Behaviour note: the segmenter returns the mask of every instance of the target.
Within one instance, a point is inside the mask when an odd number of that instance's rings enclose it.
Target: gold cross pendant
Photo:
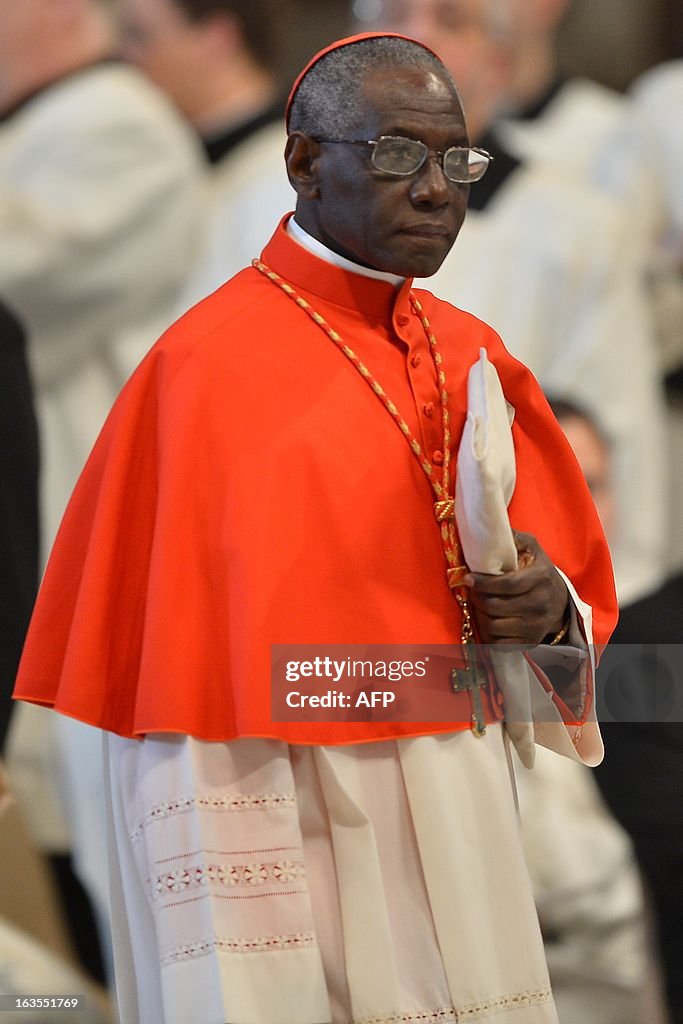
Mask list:
[[[469,691],[472,705],[471,728],[475,736],[480,737],[486,733],[486,725],[480,690],[489,683],[486,674],[481,672],[476,660],[471,654],[468,645],[464,644],[461,649],[464,663],[463,667],[452,669],[450,675],[452,688],[456,693]]]

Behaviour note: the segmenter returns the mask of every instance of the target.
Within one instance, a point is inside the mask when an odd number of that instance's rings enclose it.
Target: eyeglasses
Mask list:
[[[400,176],[408,176],[417,172],[425,163],[429,154],[433,153],[439,158],[445,177],[453,183],[469,183],[478,181],[482,178],[494,157],[481,148],[452,146],[444,152],[431,150],[422,141],[396,136],[382,136],[377,140],[349,140],[325,138],[316,138],[315,141],[322,143],[373,146],[371,160],[376,169],[384,173]]]

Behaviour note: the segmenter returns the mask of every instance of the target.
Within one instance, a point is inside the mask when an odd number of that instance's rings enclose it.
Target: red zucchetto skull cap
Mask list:
[[[343,38],[328,45],[313,56],[297,77],[290,92],[285,109],[286,128],[289,133],[289,124],[292,105],[296,94],[304,78],[319,60],[328,54],[336,50],[365,40],[383,38],[394,38],[401,39],[419,46],[440,60],[437,54],[428,46],[420,41],[398,33],[384,32],[367,32]]]

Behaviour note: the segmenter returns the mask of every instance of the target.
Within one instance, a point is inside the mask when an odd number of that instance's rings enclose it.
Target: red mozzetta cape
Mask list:
[[[158,342],[122,391],[77,485],[52,553],[23,656],[15,696],[45,705],[125,736],[175,731],[210,740],[265,736],[306,743],[350,742],[462,728],[448,723],[273,723],[270,718],[271,643],[348,644],[384,643],[453,644],[460,635],[460,611],[446,583],[444,558],[429,483],[393,420],[349,361],[296,304],[254,268],[248,268],[186,314]],[[474,317],[420,290],[420,298],[444,353],[455,442],[464,424],[467,372],[485,345],[516,413],[513,430],[519,478],[509,512],[514,528],[533,533],[593,609],[595,641],[605,643],[617,617],[609,555],[582,474],[531,373],[507,353],[496,333]],[[335,268],[298,246],[281,224],[262,259],[291,283],[338,331],[380,381],[432,458],[442,444],[438,386],[425,334],[409,303],[409,283],[400,288]]]

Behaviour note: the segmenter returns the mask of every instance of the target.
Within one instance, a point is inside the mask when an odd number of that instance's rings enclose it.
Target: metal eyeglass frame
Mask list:
[[[320,137],[314,137],[314,141],[321,143],[352,145],[369,145],[373,147],[371,158],[373,164],[379,172],[402,177],[406,177],[416,173],[423,167],[429,155],[433,154],[440,159],[440,165],[447,180],[455,184],[467,184],[481,180],[494,158],[489,152],[480,147],[464,146],[453,146],[444,151],[431,150],[423,141],[400,136],[382,135],[376,140],[349,140]],[[416,166],[409,171],[397,171],[378,166],[375,159],[378,143],[384,140],[403,142],[408,142],[422,147],[422,155]],[[454,179],[447,174],[445,167],[446,156],[453,151],[462,152],[474,152],[486,158],[487,162],[480,175],[476,178]]]

